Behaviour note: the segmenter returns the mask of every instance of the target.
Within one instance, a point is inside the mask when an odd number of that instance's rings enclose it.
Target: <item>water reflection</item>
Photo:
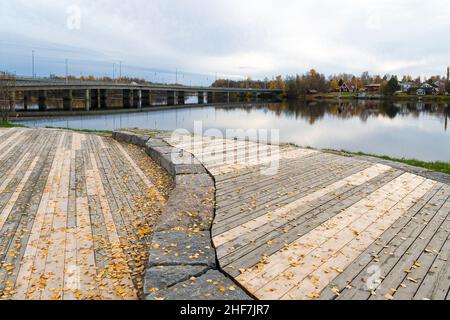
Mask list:
[[[393,103],[385,101],[372,101],[334,102],[315,101],[311,102],[287,102],[279,103],[238,105],[222,107],[199,107],[195,106],[179,109],[117,115],[89,116],[71,118],[31,121],[25,123],[32,126],[46,126],[109,130],[128,127],[139,127],[169,130],[183,128],[193,131],[194,121],[202,121],[204,129],[213,128],[224,129],[253,129],[258,128],[279,129],[282,142],[295,143],[302,146],[360,151],[397,157],[414,158],[429,161],[450,161],[450,130],[448,130],[448,119],[450,115],[449,105],[436,103],[416,103],[411,102]]]

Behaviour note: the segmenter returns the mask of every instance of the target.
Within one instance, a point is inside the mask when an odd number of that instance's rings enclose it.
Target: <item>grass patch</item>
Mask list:
[[[25,127],[24,125],[20,125],[20,124],[13,123],[6,121],[0,121],[0,128],[17,128],[17,127],[21,128]]]
[[[368,156],[381,159],[402,163],[407,164],[412,166],[424,168],[432,171],[439,172],[447,174],[450,174],[450,163],[442,162],[427,162],[414,159],[396,158],[391,157],[383,155],[377,155],[369,154],[361,152],[351,152],[342,150],[340,152],[352,155],[363,156]]]
[[[59,127],[55,127],[47,126],[44,128],[51,129],[55,129],[66,130],[83,133],[88,133],[107,134],[111,134],[114,132],[107,130],[100,130],[82,129],[69,128]]]

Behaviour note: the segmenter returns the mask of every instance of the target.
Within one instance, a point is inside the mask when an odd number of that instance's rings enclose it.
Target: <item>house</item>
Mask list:
[[[424,83],[418,88],[417,93],[419,95],[435,95],[439,94],[439,88],[437,85],[428,83]]]
[[[349,86],[345,83],[343,83],[340,87],[340,89],[339,87],[340,92],[351,92],[351,90]]]
[[[416,86],[417,85],[413,82],[409,81],[400,81],[399,84],[401,92],[406,93],[412,88]]]
[[[310,89],[308,89],[307,92],[307,94],[318,94],[318,90]]]
[[[366,92],[375,93],[380,93],[381,89],[381,84],[369,84],[365,86],[365,88]]]
[[[445,92],[446,90],[446,82],[441,80],[437,80],[439,81],[434,82],[434,85],[438,88],[440,92]]]
[[[435,95],[439,94],[440,90],[439,89],[435,84],[424,83],[419,87],[414,87],[414,86],[408,89],[408,94],[415,94],[420,96],[429,95]]]

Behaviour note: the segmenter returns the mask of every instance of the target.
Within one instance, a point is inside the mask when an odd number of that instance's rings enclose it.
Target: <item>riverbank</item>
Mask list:
[[[10,128],[25,127],[25,126],[15,123],[12,123],[8,121],[0,121],[0,128]]]
[[[401,94],[393,96],[385,96],[378,94],[367,94],[366,96],[362,96],[357,93],[351,93],[344,92],[340,93],[331,93],[315,94],[307,95],[303,97],[307,100],[371,100],[383,100],[395,102],[403,102],[401,101],[410,102],[431,102],[446,103],[450,103],[450,96],[439,95],[437,96],[433,95],[421,96],[406,94]]]
[[[354,152],[346,150],[339,150],[326,148],[327,151],[338,152],[350,155],[361,156],[366,156],[406,164],[415,167],[422,168],[436,172],[450,174],[450,165],[448,162],[438,161],[433,162],[407,158],[400,158],[384,155],[359,152]],[[45,128],[59,129],[68,130],[75,132],[83,133],[106,134],[112,134],[112,130],[104,130],[84,129],[57,127],[45,126]],[[0,122],[0,128],[13,128],[15,127],[20,128],[27,127],[18,123],[4,122]]]
[[[383,155],[379,155],[371,154],[360,152],[352,152],[344,150],[337,151],[335,150],[329,150],[331,151],[349,155],[361,156],[370,157],[406,164],[410,166],[424,168],[436,172],[444,173],[450,175],[450,163],[442,162],[427,162],[414,159],[396,158]]]

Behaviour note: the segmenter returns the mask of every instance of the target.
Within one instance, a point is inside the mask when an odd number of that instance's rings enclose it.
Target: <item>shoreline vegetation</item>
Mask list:
[[[327,152],[351,156],[360,156],[369,157],[400,163],[408,165],[415,167],[427,169],[435,172],[444,173],[450,175],[450,162],[436,161],[423,161],[415,159],[399,158],[392,157],[390,156],[373,154],[361,152],[354,152],[346,150],[339,150],[327,148],[323,149],[320,149],[309,146],[303,146],[303,147],[293,143],[287,143],[284,145],[291,145],[291,146]]]
[[[414,102],[431,102],[446,103],[450,103],[450,95],[432,95],[420,96],[408,94],[400,94],[392,96],[377,95],[373,95],[361,96],[357,93],[340,93],[339,92],[335,93],[311,94],[303,95],[297,99],[312,100],[372,100],[379,100],[397,102],[407,101]]]
[[[422,161],[414,159],[396,158],[384,155],[379,155],[361,152],[353,152],[345,150],[339,150],[325,149],[325,151],[338,152],[336,153],[358,156],[363,156],[376,158],[384,160],[396,162],[406,164],[414,167],[418,167],[428,169],[428,170],[443,173],[450,175],[450,162],[447,163],[439,161],[431,162]]]
[[[15,123],[10,123],[12,122],[0,120],[0,128],[22,128],[26,127],[26,126]]]

